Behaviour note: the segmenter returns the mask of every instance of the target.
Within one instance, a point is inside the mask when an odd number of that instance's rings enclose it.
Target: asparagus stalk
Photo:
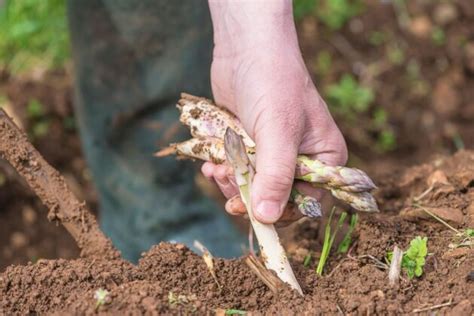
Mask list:
[[[297,159],[295,179],[301,180],[332,189],[340,189],[349,192],[357,193],[370,191],[376,187],[370,178],[362,171],[358,169],[339,166],[330,166],[326,165],[320,161],[311,159],[301,154]],[[172,144],[168,147],[157,152],[155,156],[162,157],[174,154],[181,158],[190,158],[213,162],[217,164],[224,163],[226,159],[223,142],[222,140],[214,137],[202,137],[195,138],[179,143]],[[246,151],[253,165],[255,161],[255,148],[251,147],[246,147]]]
[[[227,127],[230,127],[241,135],[249,153],[249,150],[255,152],[255,143],[245,131],[240,121],[231,113],[224,109],[217,106],[208,99],[197,97],[183,93],[179,101],[177,106],[181,113],[180,120],[183,124],[189,127],[193,137],[200,139],[205,139],[210,138],[223,140],[224,135]],[[314,183],[325,184],[333,188],[339,188],[351,192],[360,192],[369,191],[376,188],[375,184],[371,180],[366,173],[358,169],[339,166],[334,167],[326,165],[320,161],[301,155],[297,158],[296,174],[294,178]],[[250,158],[254,161],[254,156]]]
[[[360,176],[363,171],[344,167],[332,167],[324,165],[321,162],[312,164],[310,159],[302,156],[297,161],[304,162],[306,166],[302,167],[297,163],[297,172],[294,178],[306,181],[313,181],[313,185],[329,190],[333,196],[342,201],[347,203],[359,211],[372,212],[379,211],[374,198],[367,191],[363,192],[359,192],[362,187],[371,187],[366,184],[357,185],[355,180],[351,178],[354,174],[359,181],[365,181],[364,178],[369,179],[364,183],[374,183],[366,176]],[[207,161],[211,161],[218,164],[224,163],[226,159],[224,147],[222,140],[214,137],[200,138],[193,138],[185,142],[173,144],[170,146],[157,152],[155,156],[162,157],[174,154],[181,158],[192,158]],[[303,213],[304,215],[313,214],[317,214],[313,211],[305,208],[309,207],[315,204],[299,203],[308,200],[300,199],[296,201],[299,209],[306,209]],[[246,152],[253,165],[256,157],[254,148],[246,147]],[[312,170],[304,175],[299,170]],[[357,192],[344,191],[356,189],[357,187]],[[339,177],[336,179],[332,178]]]
[[[179,158],[187,158],[198,159],[206,161],[210,161],[217,164],[222,164],[226,161],[224,146],[223,142],[218,139],[209,137],[207,138],[193,138],[184,142],[170,145],[170,146],[159,151],[155,156],[162,157],[167,156],[175,153]],[[321,216],[321,206],[315,198],[307,196],[299,192],[295,191],[295,193],[291,195],[291,200],[296,203],[299,211],[304,215],[312,218]],[[246,147],[249,158],[255,158],[253,149]],[[254,166],[254,160],[250,161]]]
[[[189,127],[193,137],[215,137],[223,140],[227,128],[230,127],[240,135],[242,136],[244,144],[248,147],[255,147],[255,143],[249,136],[238,119],[231,113],[225,109],[217,106],[210,100],[204,98],[193,96],[182,92],[181,98],[178,102],[177,106],[181,113],[180,120],[183,124]]]
[[[264,224],[255,219],[251,205],[251,188],[253,177],[255,172],[247,154],[246,149],[241,136],[229,127],[224,137],[225,143],[225,150],[228,160],[234,169],[236,180],[242,200],[246,207],[253,229],[255,232],[260,247],[261,255],[267,268],[276,272],[277,276],[283,281],[287,283],[300,294],[303,295],[302,290],[294,274],[284,250],[281,244],[277,233],[273,225],[269,224]]]
[[[360,211],[369,212],[379,212],[378,207],[376,202],[373,196],[368,192],[350,192],[338,189],[331,189],[331,194],[336,198],[348,204],[355,209]]]
[[[329,166],[316,159],[312,159],[301,154],[297,159],[295,178],[309,182],[314,183],[324,184],[332,188],[338,188],[342,190],[355,193],[369,191],[376,188],[376,187],[372,180],[363,171],[358,169],[339,166]]]

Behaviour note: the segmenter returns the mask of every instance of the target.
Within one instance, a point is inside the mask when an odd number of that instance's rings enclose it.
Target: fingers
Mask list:
[[[271,124],[264,124],[261,128],[257,128],[256,139],[256,143],[258,150],[256,158],[256,172],[252,188],[252,205],[255,217],[260,221],[264,223],[274,223],[280,218],[287,203],[294,179],[297,151],[300,141],[299,133],[283,123],[277,124],[274,120]]]
[[[230,214],[236,216],[242,216],[247,214],[247,211],[245,205],[242,201],[239,195],[237,195],[232,197],[226,202],[225,206],[225,210]]]
[[[235,216],[242,216],[247,215],[247,211],[245,205],[241,200],[240,196],[236,195],[228,200],[225,205],[225,208],[228,213]],[[287,203],[282,214],[279,219],[278,224],[286,225],[299,219],[303,216],[298,210],[295,204],[291,203]]]
[[[202,167],[201,170],[204,176],[210,180],[214,180],[223,194],[227,199],[239,194],[238,188],[235,182],[233,174],[232,168],[226,165],[217,165],[209,162],[205,162]]]

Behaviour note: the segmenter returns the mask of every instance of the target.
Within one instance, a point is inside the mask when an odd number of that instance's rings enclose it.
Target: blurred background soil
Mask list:
[[[434,156],[451,154],[460,149],[474,147],[474,7],[471,0],[412,0],[359,1],[341,0],[297,0],[294,4],[301,46],[306,63],[320,92],[325,99],[345,137],[350,151],[349,164],[368,171],[375,179],[401,167],[428,161]],[[73,110],[72,66],[70,60],[64,2],[59,0],[46,0],[41,2],[26,0],[21,2],[7,1],[0,10],[0,104],[28,134],[33,143],[49,162],[63,174],[76,195],[94,210],[98,209],[97,199],[83,155]],[[22,264],[44,258],[73,258],[78,256],[78,248],[62,227],[46,220],[44,207],[9,166],[0,159],[0,272],[11,264]]]

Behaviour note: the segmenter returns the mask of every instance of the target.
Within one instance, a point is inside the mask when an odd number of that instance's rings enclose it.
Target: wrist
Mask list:
[[[296,31],[293,17],[292,0],[275,0],[269,1],[261,0],[243,1],[221,0],[209,0],[209,5],[213,24],[214,36],[215,54],[238,54],[248,49],[254,49],[257,47],[265,47],[265,49],[277,48],[282,45],[287,46],[298,46]]]

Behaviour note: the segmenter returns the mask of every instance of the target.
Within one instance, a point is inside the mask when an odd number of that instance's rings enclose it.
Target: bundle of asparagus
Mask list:
[[[226,162],[226,154],[224,146],[224,138],[227,128],[231,128],[241,136],[246,149],[247,154],[252,165],[255,166],[255,143],[245,131],[239,120],[232,114],[226,110],[217,106],[209,100],[183,93],[177,106],[181,113],[180,120],[183,124],[189,127],[193,138],[180,143],[173,144],[155,154],[159,157],[174,154],[181,158],[193,158],[220,164]],[[358,169],[339,166],[329,166],[319,161],[300,154],[297,159],[295,179],[309,182],[314,186],[328,190],[336,198],[348,204],[358,211],[377,212],[379,208],[370,192],[377,187],[365,173]],[[292,190],[291,198],[297,205],[302,214],[311,217],[321,216],[320,204],[312,197],[306,196],[296,190]]]
[[[195,158],[220,164],[228,161],[234,170],[241,197],[246,207],[253,228],[257,236],[261,251],[261,255],[267,268],[276,272],[279,278],[288,284],[302,295],[302,290],[295,277],[273,225],[261,223],[254,218],[251,206],[251,186],[255,168],[255,156],[256,146],[236,117],[227,111],[215,105],[209,100],[182,93],[178,106],[181,113],[180,121],[190,128],[193,138],[181,143],[173,144],[157,153],[158,158],[174,154],[182,158]],[[357,210],[372,212],[378,211],[376,203],[370,192],[375,186],[369,177],[361,170],[337,166],[328,166],[320,161],[302,155],[297,158],[295,179],[309,182],[318,187],[329,190],[335,197],[349,204]],[[293,188],[290,197],[303,215],[314,217],[321,216],[321,207],[317,200],[305,195]]]

